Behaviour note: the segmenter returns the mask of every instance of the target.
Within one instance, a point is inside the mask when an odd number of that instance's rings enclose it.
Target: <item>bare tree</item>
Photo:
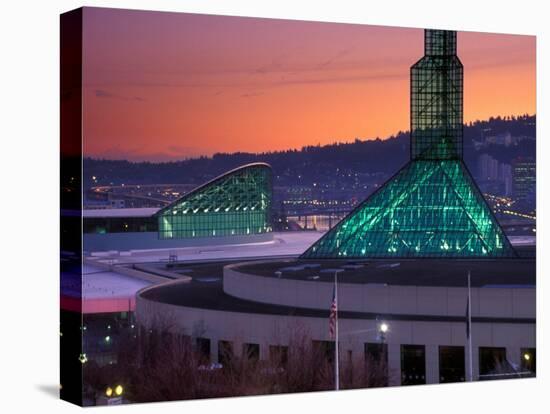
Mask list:
[[[168,319],[153,322],[149,327],[140,327],[137,336],[133,332],[118,340],[118,362],[114,365],[100,367],[91,360],[85,367],[85,382],[88,388],[100,393],[115,382],[124,384],[126,399],[133,402],[147,402],[252,395],[334,390],[334,355],[325,343],[315,343],[304,329],[293,329],[289,336],[288,345],[273,348],[281,350],[272,354],[269,360],[260,360],[257,355],[245,352],[228,357],[222,367],[204,363],[204,356],[196,345],[195,336],[203,329],[196,328],[193,336],[174,333],[174,324]],[[341,370],[342,388],[359,388],[387,384],[387,368],[375,364],[356,366],[350,361]]]

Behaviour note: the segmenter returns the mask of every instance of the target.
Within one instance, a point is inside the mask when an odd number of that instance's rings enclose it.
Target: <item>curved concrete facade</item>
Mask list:
[[[430,315],[447,316],[464,316],[468,288],[455,287],[386,285],[363,283],[339,283],[338,293],[339,297],[339,310],[344,311],[364,312],[384,314]],[[333,283],[311,280],[281,279],[245,273],[238,270],[242,263],[229,265],[224,268],[223,289],[226,294],[245,300],[300,308],[326,309],[331,300],[333,291]],[[536,293],[534,288],[472,288],[472,317],[536,318]]]
[[[195,302],[186,305],[186,298],[177,303],[152,294],[163,288],[171,292],[185,285],[178,281],[146,288],[138,293],[136,303],[136,318],[146,328],[165,319],[175,332],[210,339],[211,361],[218,361],[218,341],[230,341],[236,354],[240,353],[244,343],[259,344],[261,360],[269,358],[269,346],[276,345],[287,346],[293,333],[303,332],[316,341],[330,341],[328,325],[329,308],[332,295],[332,283],[306,280],[281,279],[248,274],[237,271],[239,264],[224,266],[223,291],[218,293],[232,306]],[[378,286],[354,283],[341,283],[339,287],[339,325],[341,354],[352,358],[355,364],[364,362],[365,343],[378,343],[378,325],[381,319],[387,321],[390,329],[386,337],[390,386],[401,384],[402,345],[423,345],[425,350],[426,383],[438,383],[440,378],[439,361],[439,347],[457,346],[464,348],[465,366],[469,366],[466,331],[466,289],[453,287],[403,286]],[[535,288],[506,287],[494,288],[472,288],[472,331],[474,380],[479,378],[479,347],[505,348],[507,361],[520,366],[523,348],[536,348]],[[192,282],[184,287],[192,290]]]

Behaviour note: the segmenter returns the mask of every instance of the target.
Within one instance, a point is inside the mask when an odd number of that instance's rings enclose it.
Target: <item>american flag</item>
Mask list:
[[[333,297],[330,309],[329,322],[329,331],[330,337],[331,339],[335,339],[336,333],[337,311],[336,286],[335,288],[334,286],[333,293]]]

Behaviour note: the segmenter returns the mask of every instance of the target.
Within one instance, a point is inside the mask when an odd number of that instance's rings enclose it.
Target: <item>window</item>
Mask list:
[[[121,218],[117,217],[106,217],[102,218],[88,217],[83,218],[83,233],[96,233],[100,234],[113,233],[151,232],[158,232],[158,221],[153,217],[125,217]]]
[[[387,343],[365,343],[365,365],[367,380],[367,387],[388,386],[388,360]]]
[[[244,358],[251,362],[256,362],[259,360],[260,354],[260,349],[259,344],[248,343],[244,343],[243,346],[243,350],[242,354]]]
[[[218,362],[224,366],[228,365],[232,362],[234,354],[233,351],[233,343],[229,341],[223,341],[223,340],[218,342]]]
[[[439,383],[464,382],[465,380],[465,354],[464,347],[460,346],[439,346]]]
[[[335,355],[335,341],[312,341],[313,352],[317,353],[320,357],[325,359],[325,361],[332,365]]]
[[[425,376],[426,372],[425,357],[425,347],[422,345],[401,345],[401,370],[402,372],[401,385],[410,385],[425,384],[426,382]]]
[[[205,363],[210,362],[211,345],[210,340],[211,339],[198,337],[197,339],[196,337],[196,351],[198,352],[201,363]]]
[[[506,378],[511,371],[511,368],[506,360],[506,349],[498,347],[479,347],[479,379],[484,380],[499,379]]]
[[[285,367],[287,363],[288,359],[288,346],[272,345],[269,348],[269,356],[270,362],[276,366]]]

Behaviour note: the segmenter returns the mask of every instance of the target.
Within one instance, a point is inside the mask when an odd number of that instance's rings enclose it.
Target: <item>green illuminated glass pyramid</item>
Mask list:
[[[515,257],[515,252],[478,188],[462,159],[462,142],[463,120],[462,113],[463,67],[456,54],[456,32],[437,30],[425,30],[425,56],[411,67],[411,160],[388,181],[306,251],[300,258],[386,258],[411,257],[478,258]]]

